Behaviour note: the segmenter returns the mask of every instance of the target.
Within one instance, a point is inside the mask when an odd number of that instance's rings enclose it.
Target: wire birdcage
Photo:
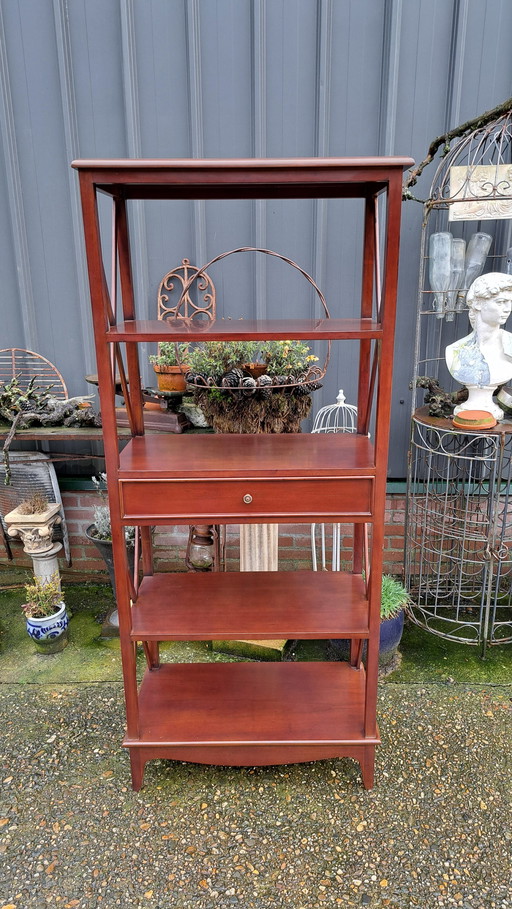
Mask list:
[[[466,135],[445,151],[438,166],[425,204],[421,239],[419,280],[412,402],[412,414],[418,406],[416,384],[419,377],[429,377],[437,380],[447,392],[457,387],[446,366],[444,354],[445,348],[470,330],[465,295],[468,285],[471,268],[464,268],[457,284],[455,268],[450,270],[449,283],[439,294],[432,284],[431,264],[432,258],[431,240],[435,235],[448,238],[466,249],[466,261],[477,237],[488,237],[490,241],[480,267],[483,272],[507,272],[507,252],[512,244],[512,116],[512,111]]]
[[[512,643],[512,514],[509,506],[512,486],[512,432],[503,425],[490,433],[468,433],[455,430],[448,420],[438,420],[436,426],[416,418],[413,423],[406,537],[405,577],[411,603],[407,607],[411,620],[435,634],[461,643],[479,645],[484,656],[488,644]]]
[[[312,433],[319,433],[356,432],[357,424],[357,408],[355,405],[347,404],[343,390],[339,389],[335,404],[324,406],[317,413],[314,419]]]
[[[503,424],[488,434],[457,431],[449,420],[435,414],[436,401],[430,396],[429,407],[418,407],[416,387],[420,377],[436,380],[441,394],[461,389],[448,371],[445,359],[446,347],[469,332],[468,312],[464,297],[469,281],[462,281],[462,293],[453,285],[445,290],[442,305],[436,305],[436,291],[430,271],[432,238],[436,233],[466,244],[466,261],[471,242],[478,236],[492,235],[492,245],[481,263],[481,272],[508,272],[507,254],[512,244],[512,110],[463,137],[443,153],[424,207],[414,366],[411,443],[409,461],[405,534],[405,564],[406,586],[411,597],[410,616],[420,626],[443,638],[480,646],[483,656],[488,645],[512,642],[512,608],[509,549],[511,544],[510,485],[512,478],[510,425]],[[450,266],[450,282],[455,273]]]
[[[358,411],[355,405],[347,404],[344,392],[340,389],[337,396],[335,404],[324,406],[317,413],[314,419],[312,433],[355,433],[357,429],[357,417]],[[331,570],[336,571],[341,571],[341,524],[332,524],[332,547]],[[326,531],[325,524],[320,524],[321,568],[327,571],[326,546]],[[316,524],[311,524],[311,533],[312,569],[318,571],[316,540]]]

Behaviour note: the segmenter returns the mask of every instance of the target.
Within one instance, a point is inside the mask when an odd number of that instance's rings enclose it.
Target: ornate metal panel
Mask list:
[[[158,319],[165,320],[178,319],[186,321],[202,319],[213,322],[216,311],[216,293],[214,284],[208,274],[202,270],[201,276],[194,282],[193,277],[198,274],[199,269],[191,264],[189,258],[183,258],[182,263],[164,276],[158,288]]]

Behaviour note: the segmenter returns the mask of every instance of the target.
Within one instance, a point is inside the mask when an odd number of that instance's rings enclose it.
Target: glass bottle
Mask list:
[[[452,236],[450,232],[437,232],[430,235],[429,248],[429,278],[431,290],[434,292],[434,309],[438,319],[444,318],[445,304],[445,295],[450,286],[451,262],[451,250]]]
[[[457,299],[457,310],[462,310],[465,304],[467,292],[469,288],[476,278],[482,273],[485,263],[493,238],[493,236],[482,232],[475,232],[471,237],[467,246],[465,262],[464,278]]]
[[[453,321],[455,314],[456,305],[458,292],[461,286],[464,277],[465,265],[466,241],[458,238],[453,238],[451,244],[451,259],[450,282],[449,289],[446,299],[446,321]]]

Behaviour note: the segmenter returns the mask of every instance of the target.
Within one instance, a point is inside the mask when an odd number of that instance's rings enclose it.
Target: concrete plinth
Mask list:
[[[28,553],[31,555],[33,562],[34,575],[48,581],[56,572],[59,577],[60,584],[60,574],[58,560],[58,554],[62,549],[62,543],[54,543],[52,547],[49,551],[42,553]]]
[[[248,524],[240,526],[240,571],[278,571],[278,524]]]

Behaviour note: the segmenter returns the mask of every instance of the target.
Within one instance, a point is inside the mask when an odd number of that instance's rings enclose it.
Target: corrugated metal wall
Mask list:
[[[24,346],[42,353],[58,365],[72,394],[85,391],[84,375],[95,370],[76,176],[68,164],[75,157],[197,157],[404,154],[421,160],[432,137],[506,99],[512,92],[512,4],[507,0],[110,0],[0,0],[0,239],[0,347]],[[358,207],[342,213],[338,203],[283,203],[218,203],[175,203],[172,211],[157,202],[133,205],[131,216],[136,245],[136,291],[148,313],[156,313],[156,290],[161,276],[184,256],[201,264],[225,249],[246,244],[271,247],[295,259],[317,279],[335,312],[340,296],[346,302],[359,278]],[[419,248],[422,207],[412,201],[404,205],[404,214],[390,476],[405,475]],[[278,308],[281,316],[314,303],[294,273],[262,257],[238,258],[212,272],[218,290],[220,311],[238,318],[255,305],[259,313]],[[315,408],[332,401],[341,385],[353,399],[355,363],[345,349],[331,363],[323,391],[315,395]],[[427,194],[432,171],[417,189],[420,196]]]

